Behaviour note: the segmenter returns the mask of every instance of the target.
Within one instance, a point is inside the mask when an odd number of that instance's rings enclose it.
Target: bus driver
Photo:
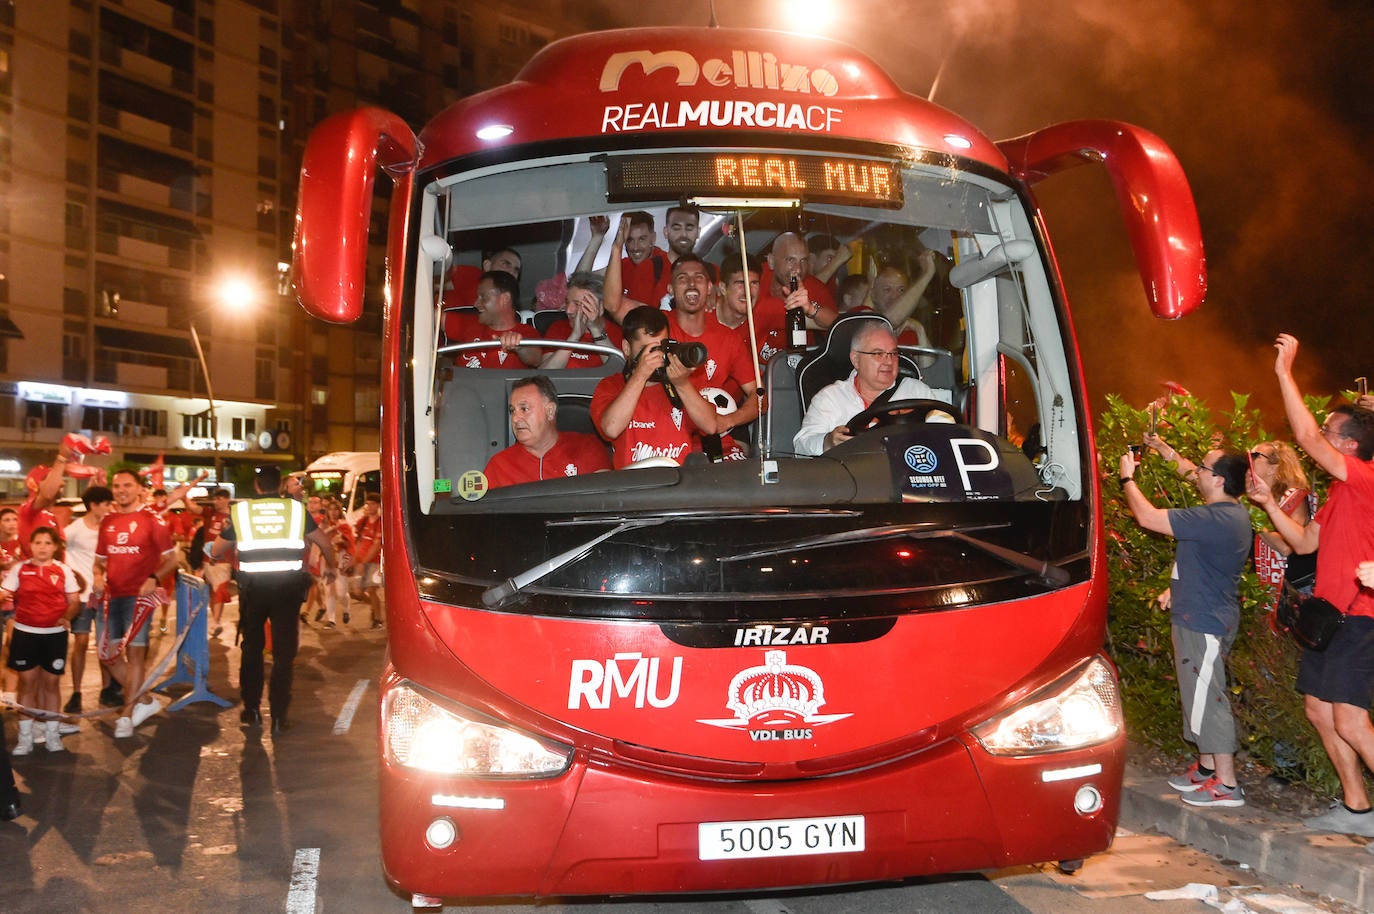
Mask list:
[[[853,333],[850,349],[850,362],[855,368],[848,378],[831,383],[816,393],[806,411],[800,429],[794,437],[794,449],[797,454],[815,456],[851,438],[849,420],[870,407],[873,401],[898,382],[898,352],[896,339],[888,324],[875,320]],[[948,391],[934,390],[917,378],[901,378],[889,402],[912,399],[934,399],[949,403],[952,397]]]

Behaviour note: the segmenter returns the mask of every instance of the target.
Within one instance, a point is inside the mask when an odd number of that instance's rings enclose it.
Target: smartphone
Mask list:
[[[1355,379],[1356,389],[1358,396],[1362,398],[1368,395],[1368,383],[1366,377],[1359,377]]]
[[[1256,474],[1253,455],[1253,451],[1248,451],[1247,449],[1246,456],[1249,466],[1249,474],[1257,479],[1259,478]]]
[[[1150,410],[1150,420],[1148,430],[1148,435],[1152,437],[1157,435],[1158,415],[1158,405],[1152,402]]]
[[[1137,444],[1128,445],[1128,449],[1135,461],[1139,462],[1143,454],[1143,445]]]

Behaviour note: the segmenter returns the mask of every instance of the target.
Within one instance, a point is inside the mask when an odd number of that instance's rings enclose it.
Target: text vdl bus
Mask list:
[[[1030,185],[1084,161],[1109,170],[1153,311],[1176,318],[1201,302],[1206,276],[1194,204],[1175,157],[1155,135],[1120,122],[1071,122],[995,144],[958,116],[901,91],[868,58],[832,41],[763,31],[664,28],[587,34],[548,45],[510,85],[457,102],[415,136],[399,118],[374,108],[332,116],[312,134],[303,167],[294,264],[302,303],[319,318],[347,322],[360,314],[372,182],[379,167],[396,182],[389,228],[382,457],[390,650],[381,699],[381,841],[386,876],[421,902],[452,896],[592,894],[740,889],[858,881],[1081,858],[1110,846],[1117,816],[1125,746],[1114,670],[1103,654],[1107,585],[1093,447],[1069,311]],[[763,373],[767,412],[740,436],[750,459],[634,468],[491,489],[473,483],[492,454],[512,443],[506,408],[513,381],[533,373],[512,357],[505,368],[468,369],[440,334],[446,276],[509,244],[522,254],[526,298],[537,281],[572,271],[588,242],[588,218],[667,209],[685,201],[702,207],[696,251],[713,264],[743,240],[752,260],[784,229],[903,251],[933,250],[953,265],[931,286],[944,326],[904,361],[947,400],[955,423],[886,422],[814,458],[792,453],[815,373],[835,373],[819,333],[808,351],[774,354]],[[552,371],[563,420],[586,423],[586,404],[599,379],[625,367],[619,349],[591,347],[606,363]]]

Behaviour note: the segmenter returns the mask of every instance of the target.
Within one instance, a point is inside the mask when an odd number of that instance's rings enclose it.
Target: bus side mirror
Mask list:
[[[348,323],[361,316],[366,273],[367,241],[376,168],[382,167],[394,181],[409,175],[417,160],[417,139],[409,127],[400,117],[379,108],[363,108],[325,118],[311,133],[303,156],[293,244],[293,272],[296,291],[301,305],[314,316],[336,323]]]
[[[1089,162],[1103,165],[1110,176],[1151,308],[1158,318],[1180,318],[1195,309],[1204,299],[1207,283],[1205,257],[1195,203],[1180,163],[1164,141],[1149,131],[1122,122],[1103,120],[1080,120],[1054,125],[1024,136],[999,142],[998,147],[1007,157],[1013,174],[1030,184],[1063,170]]]

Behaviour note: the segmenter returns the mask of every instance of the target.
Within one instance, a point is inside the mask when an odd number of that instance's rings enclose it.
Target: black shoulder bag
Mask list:
[[[1304,594],[1286,580],[1276,608],[1276,618],[1280,627],[1291,635],[1300,646],[1313,651],[1325,651],[1345,618],[1345,614],[1333,604],[1323,598]]]

